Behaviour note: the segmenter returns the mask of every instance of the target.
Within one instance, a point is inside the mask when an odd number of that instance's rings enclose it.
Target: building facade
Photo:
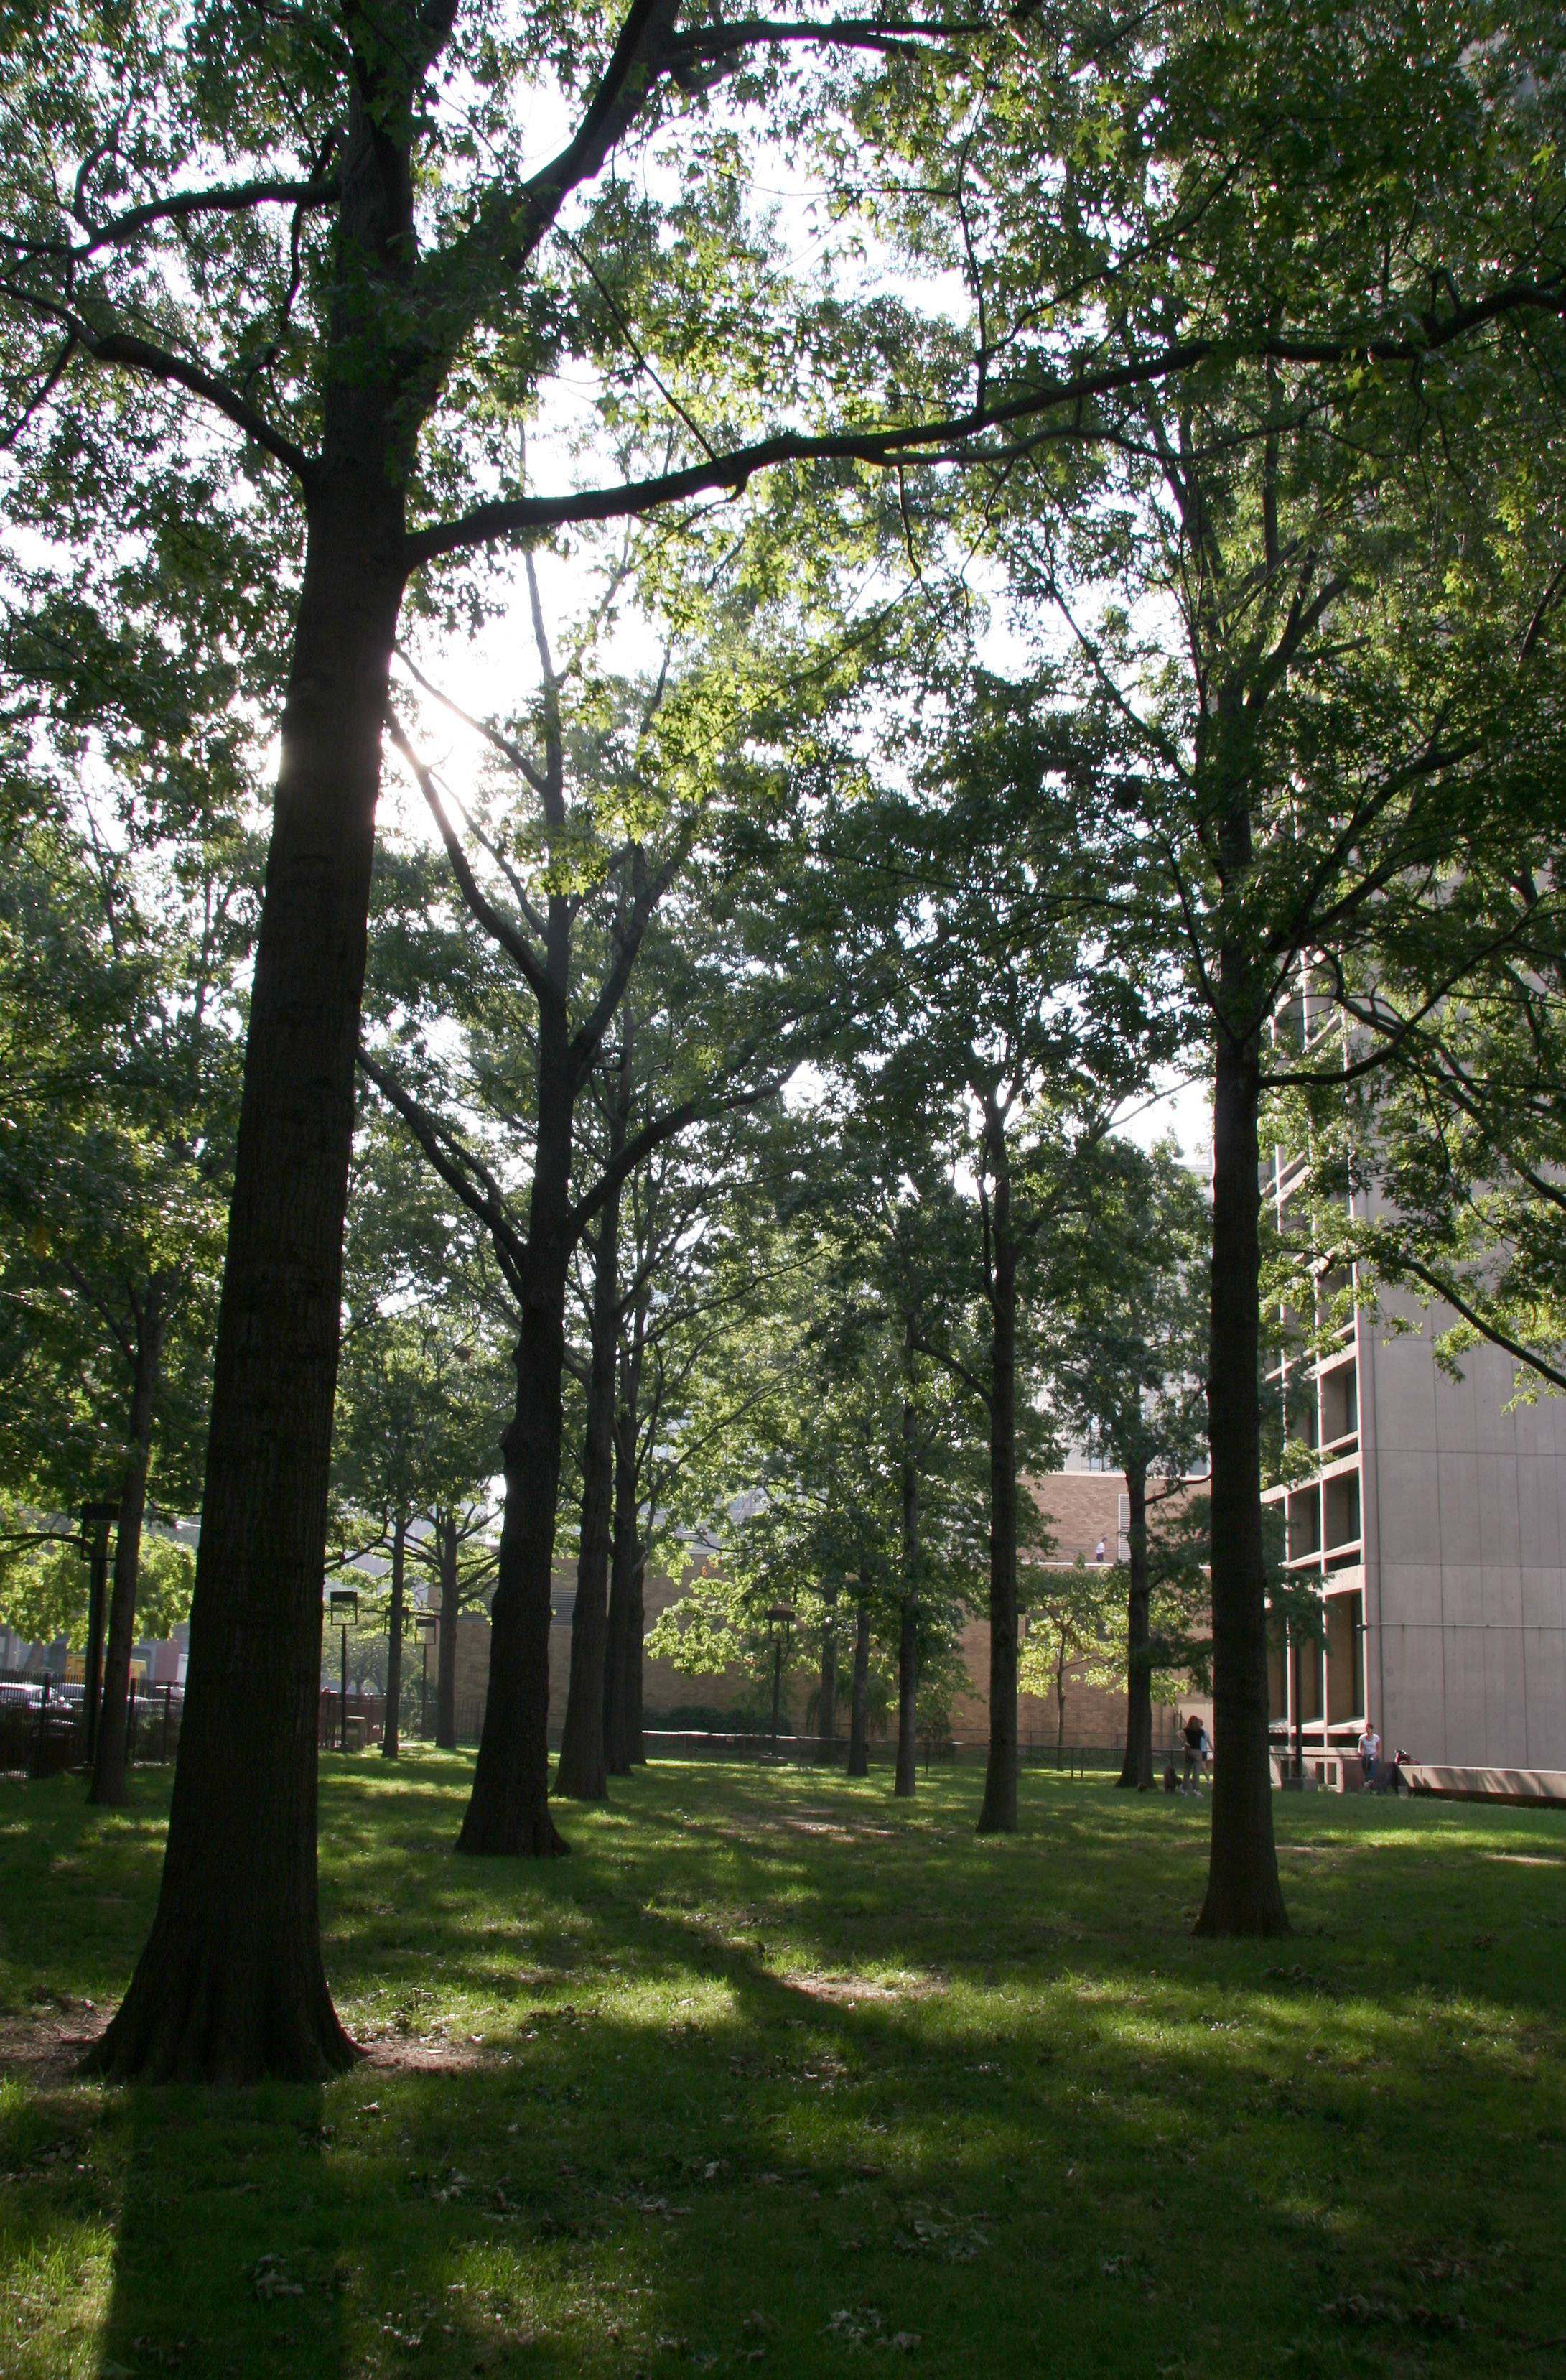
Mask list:
[[[1297,1353],[1277,1357],[1270,1375],[1281,1392],[1286,1433],[1308,1456],[1309,1471],[1267,1495],[1284,1515],[1287,1569],[1323,1597],[1326,1641],[1273,1646],[1269,1695],[1275,1738],[1321,1755],[1351,1750],[1367,1718],[1375,1722],[1388,1754],[1402,1747],[1419,1764],[1513,1771],[1566,1771],[1566,1398],[1511,1408],[1514,1365],[1487,1343],[1463,1356],[1461,1381],[1440,1371],[1431,1343],[1451,1316],[1385,1296],[1383,1320],[1362,1314],[1332,1330],[1327,1306],[1341,1283],[1329,1276]],[[1277,1149],[1266,1187],[1283,1232],[1305,1167]]]

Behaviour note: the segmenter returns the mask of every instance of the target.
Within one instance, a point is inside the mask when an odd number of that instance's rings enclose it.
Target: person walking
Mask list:
[[[1381,1742],[1372,1721],[1367,1718],[1358,1742],[1357,1750],[1362,1762],[1363,1775],[1363,1791],[1375,1791]]]
[[[1200,1791],[1200,1776],[1207,1739],[1206,1730],[1200,1716],[1194,1712],[1186,1718],[1180,1734],[1184,1754],[1184,1780],[1182,1790],[1188,1793]]]

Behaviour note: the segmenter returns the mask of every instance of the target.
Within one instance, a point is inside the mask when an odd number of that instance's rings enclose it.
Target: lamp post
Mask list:
[[[783,1646],[787,1632],[796,1615],[794,1608],[780,1605],[769,1608],[766,1615],[773,1629],[773,1674],[771,1742],[774,1754],[778,1745],[781,1703],[781,1676]]]
[[[347,1639],[349,1627],[357,1621],[358,1597],[356,1589],[337,1588],[329,1592],[329,1608],[332,1622],[341,1625],[341,1709],[340,1749],[346,1753],[347,1746],[347,1715],[348,1672]]]
[[[102,1501],[86,1504],[82,1510],[82,1548],[90,1568],[88,1635],[84,1670],[84,1703],[85,1762],[90,1767],[95,1761],[99,1726],[107,1588],[107,1548],[109,1525],[117,1520],[118,1502]]]
[[[428,1742],[427,1713],[428,1659],[430,1646],[436,1637],[439,1624],[436,1615],[422,1613],[418,1618],[417,1624],[421,1648],[420,1712],[420,1742]]]

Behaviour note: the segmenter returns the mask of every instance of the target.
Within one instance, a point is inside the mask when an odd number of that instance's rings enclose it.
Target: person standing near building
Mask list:
[[[1184,1753],[1184,1779],[1183,1791],[1199,1792],[1201,1770],[1207,1744],[1206,1730],[1200,1716],[1194,1712],[1187,1717],[1181,1731],[1181,1738]]]
[[[1380,1740],[1372,1721],[1367,1718],[1357,1746],[1363,1767],[1363,1791],[1375,1790],[1378,1765],[1381,1747]]]

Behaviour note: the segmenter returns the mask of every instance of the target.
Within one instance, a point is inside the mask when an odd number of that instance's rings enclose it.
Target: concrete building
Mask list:
[[[1270,1683],[1274,1737],[1324,1755],[1351,1749],[1367,1716],[1376,1722],[1388,1755],[1401,1746],[1420,1765],[1515,1772],[1566,1771],[1566,1399],[1549,1397],[1511,1412],[1514,1366],[1487,1344],[1464,1356],[1461,1382],[1438,1368],[1431,1343],[1450,1317],[1385,1301],[1420,1329],[1403,1336],[1362,1314],[1333,1330],[1324,1307],[1340,1283],[1324,1281],[1315,1318],[1295,1318],[1298,1352],[1276,1357],[1270,1375],[1282,1390],[1286,1430],[1311,1456],[1308,1475],[1269,1491],[1266,1501],[1284,1509],[1289,1572],[1316,1585],[1326,1605],[1325,1645],[1275,1649]],[[1277,1149],[1265,1185],[1283,1230],[1305,1168]],[[1325,1783],[1350,1781],[1334,1760],[1323,1762]]]

